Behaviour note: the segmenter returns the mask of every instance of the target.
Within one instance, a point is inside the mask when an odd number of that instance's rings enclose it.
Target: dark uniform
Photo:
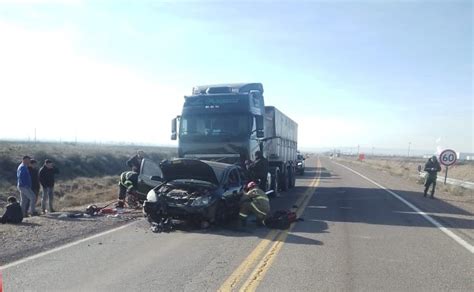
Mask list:
[[[267,176],[269,168],[269,164],[267,159],[262,155],[260,151],[255,152],[256,160],[256,161],[249,165],[249,171],[252,179],[256,181],[258,180],[259,182],[259,186],[262,190],[266,190]]]
[[[29,166],[31,167],[28,167],[30,174],[32,182],[32,189],[36,196],[36,200],[38,198],[40,189],[39,172],[40,171],[36,168]]]
[[[242,225],[245,225],[248,216],[252,213],[257,217],[257,225],[264,225],[264,221],[267,217],[270,211],[270,207],[269,200],[266,194],[260,189],[256,187],[245,193],[242,197],[241,201],[241,205],[239,215]]]
[[[129,168],[133,171],[140,173],[141,165],[144,156],[141,155],[144,155],[143,152],[139,151],[140,152],[143,154],[137,154],[128,159],[126,163]]]
[[[1,222],[2,224],[9,223],[21,223],[23,219],[23,213],[20,205],[18,202],[15,202],[11,203],[6,206],[6,210],[4,214],[1,218]]]
[[[429,159],[427,163],[425,164],[424,171],[428,173],[427,174],[425,183],[424,196],[426,197],[429,189],[432,184],[431,198],[435,197],[434,196],[437,178],[437,174],[440,170],[441,172],[441,167],[438,161],[437,160],[436,156],[433,156],[433,157]]]

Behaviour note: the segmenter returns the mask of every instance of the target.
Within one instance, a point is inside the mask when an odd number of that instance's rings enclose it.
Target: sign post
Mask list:
[[[443,150],[440,155],[439,158],[440,163],[446,167],[445,172],[445,177],[444,184],[446,184],[447,180],[448,170],[449,166],[450,166],[456,163],[457,159],[457,155],[455,151],[450,149],[445,149],[447,150]]]

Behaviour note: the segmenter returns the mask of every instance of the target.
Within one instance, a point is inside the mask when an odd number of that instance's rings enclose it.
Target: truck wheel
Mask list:
[[[296,169],[292,168],[291,167],[290,178],[290,188],[294,188],[296,183]]]
[[[274,192],[269,196],[271,197],[277,197],[279,193],[279,188],[280,172],[278,170],[274,173],[276,174],[272,177],[271,188]]]
[[[265,187],[265,191],[268,191],[272,189],[273,180],[272,176],[270,172],[268,172],[267,175],[267,179]]]
[[[288,169],[287,172],[286,170],[284,174],[283,172],[281,179],[282,179],[282,183],[281,187],[282,191],[287,191],[289,188],[289,176]]]

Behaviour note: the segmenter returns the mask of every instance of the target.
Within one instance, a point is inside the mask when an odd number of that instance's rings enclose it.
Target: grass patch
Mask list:
[[[16,187],[16,170],[23,156],[28,155],[38,160],[40,167],[45,159],[52,159],[60,170],[55,188],[55,204],[57,209],[86,205],[91,203],[107,201],[116,198],[118,175],[122,172],[128,170],[126,160],[140,149],[144,151],[150,159],[158,162],[164,159],[175,157],[177,153],[176,148],[132,145],[125,146],[117,145],[78,144],[70,143],[37,143],[0,141],[0,210],[6,205],[6,199],[10,194],[19,197]]]

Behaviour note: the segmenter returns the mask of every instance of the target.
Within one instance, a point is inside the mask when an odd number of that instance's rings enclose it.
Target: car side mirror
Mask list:
[[[177,118],[175,118],[172,120],[171,127],[171,140],[176,140],[177,138]]]
[[[152,176],[151,175],[150,180],[157,181],[162,181],[162,178],[159,176]]]
[[[256,133],[258,138],[263,138],[265,134],[264,131],[264,123],[263,116],[255,116],[256,126]]]

